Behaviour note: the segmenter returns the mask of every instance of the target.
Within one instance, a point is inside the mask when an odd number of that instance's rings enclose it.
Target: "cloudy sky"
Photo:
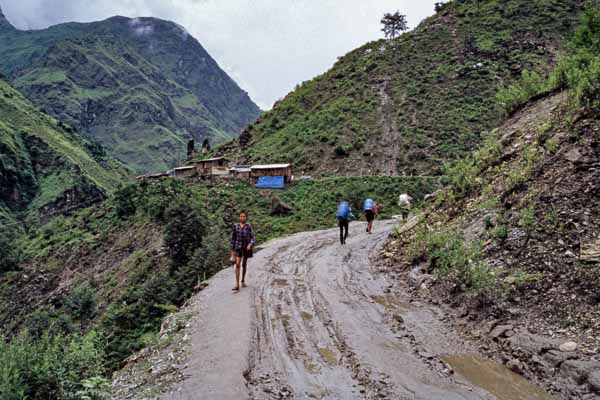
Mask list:
[[[410,26],[414,26],[427,16],[433,14],[434,3],[439,0],[194,0],[0,0],[0,4],[7,18],[17,27],[23,29],[38,29],[62,22],[73,21],[85,22],[103,19],[117,14],[131,17],[142,16],[152,16],[174,21],[185,27],[193,36],[197,38],[222,67],[238,82],[263,109],[269,109],[274,101],[284,96],[298,83],[309,79],[327,70],[335,62],[336,58],[367,42],[382,37],[379,21],[384,12],[399,10],[407,15]]]

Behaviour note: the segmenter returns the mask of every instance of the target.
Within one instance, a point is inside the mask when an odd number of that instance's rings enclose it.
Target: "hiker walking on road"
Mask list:
[[[404,193],[399,196],[399,200],[398,204],[400,208],[402,219],[402,220],[406,220],[408,217],[410,213],[412,205],[412,203],[414,199],[408,194]]]
[[[375,216],[375,203],[372,198],[367,198],[364,203],[364,207],[363,208],[368,225],[366,230],[369,234],[372,233],[373,223]]]
[[[256,242],[254,233],[250,224],[247,223],[248,214],[244,211],[241,211],[239,217],[239,223],[234,225],[231,238],[231,246],[232,258],[235,259],[235,264],[236,286],[231,290],[238,291],[240,288],[240,265],[242,269],[241,282],[242,287],[246,287],[245,280],[248,258],[253,257],[253,248]]]
[[[355,218],[351,211],[351,209],[348,202],[341,202],[338,207],[338,211],[337,211],[336,215],[338,219],[338,223],[340,230],[340,241],[342,245],[345,245],[348,236],[349,222],[350,218]]]

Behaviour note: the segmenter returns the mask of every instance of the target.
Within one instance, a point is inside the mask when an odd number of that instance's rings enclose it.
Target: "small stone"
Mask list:
[[[512,331],[514,327],[513,325],[508,324],[506,325],[499,325],[494,328],[489,334],[490,338],[497,339],[501,337],[506,336],[507,331]]]
[[[577,350],[578,344],[574,342],[567,342],[560,345],[559,349],[563,352],[573,352]]]
[[[523,370],[523,364],[517,359],[512,359],[506,363],[506,367],[510,369],[512,371],[516,373],[521,374]]]
[[[434,356],[430,353],[426,351],[419,351],[418,354],[422,357],[426,359],[432,359]]]

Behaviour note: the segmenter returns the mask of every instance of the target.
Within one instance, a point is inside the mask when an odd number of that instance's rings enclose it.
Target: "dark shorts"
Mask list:
[[[373,210],[365,210],[365,215],[368,222],[369,222],[373,221],[375,217],[374,212]]]
[[[235,249],[235,253],[237,257],[244,258],[252,258],[253,256],[253,250],[247,250],[247,248],[242,249],[236,250]]]

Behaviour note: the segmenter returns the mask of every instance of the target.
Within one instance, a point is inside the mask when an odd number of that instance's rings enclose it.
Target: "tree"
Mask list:
[[[402,32],[408,30],[408,26],[406,16],[401,14],[398,10],[394,14],[386,13],[382,19],[381,22],[384,26],[382,30],[384,32],[386,39],[393,39],[398,36]]]

